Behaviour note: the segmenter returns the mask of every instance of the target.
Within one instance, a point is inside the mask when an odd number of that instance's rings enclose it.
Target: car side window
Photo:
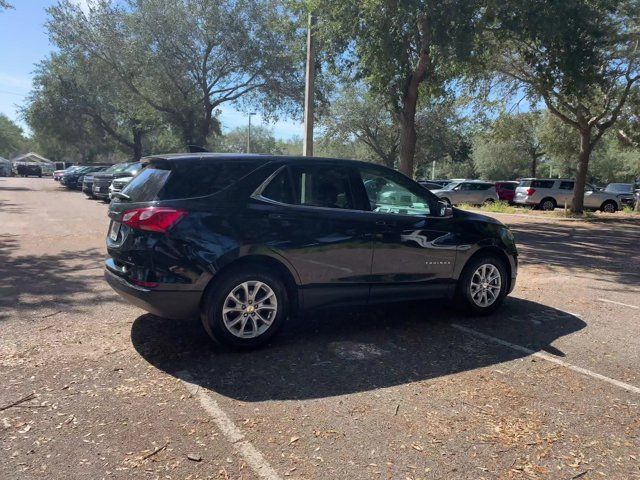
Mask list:
[[[566,190],[573,190],[574,188],[574,182],[572,181],[561,181],[560,184],[559,189]]]
[[[283,168],[278,171],[276,175],[262,191],[261,195],[267,199],[286,204],[294,204],[294,199],[293,188],[288,170],[287,168]]]
[[[395,175],[391,172],[382,172],[378,170],[364,168],[359,170],[360,176],[364,185],[370,205],[370,210],[374,212],[419,216],[429,215],[431,198],[417,185],[412,185],[411,181],[399,174]]]
[[[293,184],[294,197],[294,204],[301,205],[327,208],[346,209],[354,209],[353,195],[351,190],[349,169],[342,167],[311,165],[307,166],[297,165],[289,167]]]
[[[472,189],[471,186],[472,185],[467,183],[463,183],[458,186],[458,190],[463,191],[468,191]]]

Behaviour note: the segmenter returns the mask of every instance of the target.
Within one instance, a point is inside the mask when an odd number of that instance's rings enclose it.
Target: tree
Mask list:
[[[473,140],[473,158],[475,167],[479,174],[485,178],[494,179],[513,179],[524,176],[536,177],[538,172],[538,165],[544,154],[544,150],[539,134],[539,130],[542,119],[542,113],[537,111],[513,114],[502,113],[483,131],[477,134]]]
[[[143,137],[160,125],[160,119],[156,112],[134,95],[117,79],[111,77],[100,62],[95,62],[91,54],[81,55],[77,53],[53,53],[50,58],[39,64],[34,79],[34,89],[30,95],[25,117],[34,131],[43,131],[50,137],[80,142],[88,136],[95,137],[96,146],[105,143],[101,140],[105,135],[118,143],[123,150],[128,150],[132,160],[139,160],[143,154]]]
[[[24,147],[27,141],[23,134],[23,132],[21,128],[4,114],[0,114],[0,156],[10,158],[18,154]]]
[[[487,17],[491,24],[482,44],[490,43],[492,47],[488,63],[506,82],[524,90],[533,102],[542,101],[552,113],[573,130],[580,141],[574,195],[571,209],[574,214],[583,212],[584,192],[591,154],[603,135],[616,123],[629,96],[640,75],[638,42],[640,38],[637,21],[637,12],[640,7],[638,0],[613,0],[557,2],[526,2],[515,1],[493,2],[487,10]]]
[[[260,126],[252,126],[251,131],[251,153],[268,154],[283,154],[283,151],[274,136],[272,131],[267,128]],[[247,152],[248,127],[239,127],[223,135],[220,140],[219,150],[223,152],[236,153]]]
[[[461,116],[458,110],[457,100],[450,95],[445,95],[436,100],[423,101],[417,115],[416,122],[417,138],[415,159],[416,171],[420,176],[430,177],[433,161],[435,161],[439,176],[472,176],[473,167],[470,156],[471,146],[465,120]]]
[[[437,93],[446,80],[455,76],[457,61],[467,59],[473,52],[473,40],[477,27],[479,2],[456,0],[409,0],[400,2],[392,0],[317,0],[309,2],[310,7],[319,17],[318,25],[320,37],[326,42],[333,61],[339,68],[352,70],[356,79],[363,79],[371,88],[374,93],[382,96],[399,126],[399,169],[407,175],[414,175],[416,143],[416,114],[420,95]]]
[[[9,3],[5,0],[0,0],[0,12],[4,10],[11,9],[15,8]]]
[[[386,166],[394,168],[398,155],[399,141],[398,128],[380,98],[360,87],[347,87],[341,90],[331,105],[327,114],[322,117],[320,124],[323,130],[322,138],[324,143],[331,141],[335,143],[348,144],[355,140],[363,144],[373,157]]]
[[[199,0],[130,0],[126,6],[104,1],[92,2],[88,14],[68,0],[50,9],[51,18],[47,25],[54,43],[64,51],[89,54],[132,92],[165,117],[181,134],[185,144],[206,145],[210,135],[221,133],[215,110],[226,102],[241,102],[258,106],[271,113],[298,107],[296,101],[302,92],[301,67],[303,44],[293,43],[297,33],[291,20],[274,0],[235,1]]]

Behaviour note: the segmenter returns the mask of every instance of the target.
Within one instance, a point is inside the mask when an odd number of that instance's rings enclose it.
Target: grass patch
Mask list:
[[[497,201],[480,206],[473,205],[466,203],[456,205],[456,207],[461,209],[468,210],[478,210],[486,212],[499,213],[527,213],[524,209],[511,206],[508,202],[501,201]]]

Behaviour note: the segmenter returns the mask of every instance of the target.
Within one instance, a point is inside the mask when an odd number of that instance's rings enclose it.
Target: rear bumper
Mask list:
[[[159,290],[144,288],[131,283],[125,278],[118,274],[119,270],[111,258],[105,261],[105,279],[114,290],[123,298],[130,303],[160,317],[178,320],[190,320],[198,317],[201,297],[203,292],[188,290]]]

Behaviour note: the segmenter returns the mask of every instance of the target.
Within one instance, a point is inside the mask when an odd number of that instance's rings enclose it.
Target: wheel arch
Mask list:
[[[508,287],[507,292],[511,291],[511,286],[513,275],[513,271],[510,259],[505,251],[497,246],[493,245],[484,245],[475,250],[472,254],[465,258],[463,263],[456,267],[456,280],[458,280],[471,261],[479,257],[486,255],[491,255],[501,259],[503,262],[507,271],[507,277]]]
[[[616,209],[617,210],[615,211],[620,210],[620,206],[618,202],[612,199],[608,199],[604,201],[603,201],[599,208],[600,211],[604,211],[604,209],[605,205],[610,204],[614,204]]]
[[[544,201],[551,200],[557,209],[558,206],[558,203],[556,199],[551,196],[546,196],[542,198],[538,204],[539,207],[543,207],[541,206],[546,202]]]
[[[219,280],[232,271],[252,267],[264,269],[276,274],[284,283],[288,293],[290,302],[290,311],[293,315],[298,311],[302,302],[301,291],[296,280],[296,275],[284,262],[269,255],[263,254],[249,254],[230,261],[219,268],[210,280],[204,290],[201,300],[200,307],[207,297],[207,293],[216,286]]]

